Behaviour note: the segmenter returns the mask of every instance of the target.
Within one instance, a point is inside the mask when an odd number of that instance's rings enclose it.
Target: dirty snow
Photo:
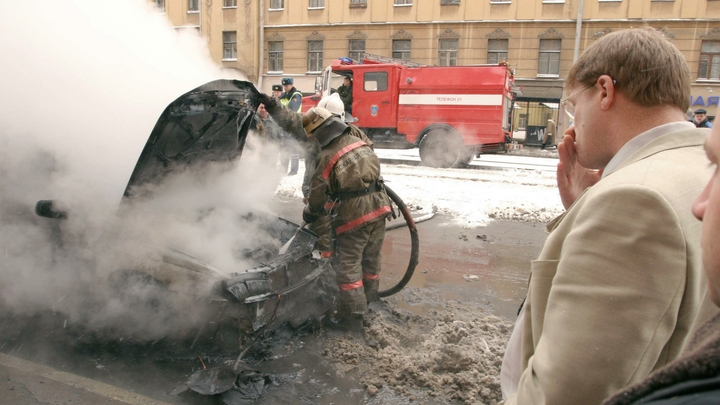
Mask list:
[[[459,224],[469,228],[486,225],[491,219],[503,219],[545,223],[561,213],[563,209],[557,188],[554,168],[550,168],[504,169],[441,169],[401,164],[383,164],[381,170],[386,183],[399,195],[408,206],[422,212],[435,210],[439,213],[446,214]],[[302,198],[301,185],[303,176],[287,176],[281,179],[275,194],[295,198]],[[382,157],[403,159],[408,154],[401,150],[394,151],[382,150]],[[503,160],[519,160],[518,156],[502,155]],[[300,173],[304,172],[304,167],[300,167]]]
[[[458,404],[502,404],[499,377],[504,350],[513,326],[513,321],[490,314],[476,302],[445,301],[422,288],[406,288],[397,295],[384,299],[378,304],[373,304],[367,316],[368,324],[361,334],[329,332],[324,340],[323,355],[341,376],[356,378],[365,389],[366,403],[404,404],[409,403]],[[529,165],[524,169],[437,169],[407,164],[382,164],[384,181],[413,209],[422,212],[437,211],[464,228],[482,227],[494,219],[546,223],[563,211],[554,174],[557,159],[545,159],[548,166],[540,168]],[[302,176],[285,176],[277,187],[276,195],[300,199]],[[378,153],[385,159],[407,159],[407,152],[382,150]],[[419,314],[404,310],[404,305],[430,304],[432,309]],[[518,156],[504,155],[496,159],[512,162],[529,161]],[[557,157],[538,150],[535,155],[544,158]]]

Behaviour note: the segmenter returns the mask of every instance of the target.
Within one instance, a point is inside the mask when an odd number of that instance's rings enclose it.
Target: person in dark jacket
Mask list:
[[[707,118],[707,111],[704,109],[698,109],[694,111],[694,119],[693,123],[699,128],[711,128],[713,127],[712,123],[709,122]]]
[[[720,404],[720,314],[717,314],[698,329],[686,348],[683,355],[638,383],[630,386],[607,399],[602,405],[687,405]],[[714,128],[705,144],[706,153],[715,170],[710,180],[705,188],[693,203],[692,212],[703,223],[701,240],[703,265],[708,281],[708,293],[714,304],[720,306],[720,175],[717,166],[720,161],[720,128]]]
[[[294,79],[289,77],[285,77],[281,81],[284,91],[280,97],[280,101],[282,105],[288,108],[293,111],[297,112],[301,112],[302,106],[302,93],[294,87]]]
[[[347,113],[352,115],[353,91],[353,86],[352,79],[346,76],[343,80],[343,84],[336,90],[339,96],[344,105],[344,108]]]
[[[302,93],[294,87],[294,79],[290,77],[285,77],[281,81],[284,91],[280,96],[279,100],[282,105],[292,111],[300,113],[302,109]],[[288,175],[294,175],[298,172],[300,153],[302,150],[301,146],[292,140],[288,140],[281,156],[281,165],[287,166],[288,162],[290,165]]]

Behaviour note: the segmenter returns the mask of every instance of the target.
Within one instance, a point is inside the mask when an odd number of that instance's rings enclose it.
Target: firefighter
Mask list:
[[[335,236],[335,253],[333,262],[339,287],[338,328],[357,330],[362,327],[362,316],[367,310],[367,303],[378,299],[379,275],[381,268],[381,250],[385,232],[385,220],[391,212],[390,202],[382,184],[379,159],[370,146],[360,138],[353,136],[348,125],[324,108],[316,107],[309,110],[303,118],[303,125],[307,134],[317,141],[320,147],[307,204],[303,212],[303,220],[309,224],[326,215],[330,215]]]
[[[302,186],[303,196],[306,204],[310,193],[311,184],[316,165],[316,158],[320,151],[320,147],[316,140],[309,138],[303,127],[303,115],[282,107],[276,98],[271,98],[262,93],[259,102],[263,104],[278,125],[300,143],[304,150],[305,160],[305,173]],[[316,247],[321,257],[328,258],[333,255],[333,236],[329,216],[323,216],[307,227],[319,236]],[[345,114],[344,105],[336,93],[328,97],[323,98],[317,105],[326,109],[342,120]],[[361,139],[372,148],[374,143],[359,128],[348,123],[350,134]]]

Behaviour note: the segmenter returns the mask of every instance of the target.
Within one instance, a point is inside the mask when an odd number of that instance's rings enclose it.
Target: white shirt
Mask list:
[[[615,170],[629,157],[641,148],[653,140],[661,136],[674,132],[695,128],[694,123],[683,121],[679,121],[661,125],[653,128],[636,136],[626,143],[613,157],[608,163],[603,171],[602,178]]]

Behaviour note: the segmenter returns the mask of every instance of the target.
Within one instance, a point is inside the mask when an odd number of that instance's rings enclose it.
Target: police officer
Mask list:
[[[281,84],[275,84],[273,85],[272,86],[272,91],[273,97],[280,99],[281,96],[283,92],[283,88]]]
[[[279,100],[282,105],[292,111],[300,113],[302,109],[302,93],[297,90],[294,86],[294,82],[293,78],[285,77],[281,81],[284,91],[280,96]],[[288,175],[294,175],[298,172],[301,147],[298,143],[292,140],[288,140],[281,156],[281,165],[285,167],[290,163],[290,167]]]
[[[335,239],[335,253],[333,262],[339,287],[338,316],[337,326],[341,329],[359,330],[362,326],[362,316],[367,310],[367,303],[378,299],[379,277],[381,266],[381,250],[385,232],[385,220],[391,212],[390,202],[381,182],[379,159],[370,146],[360,138],[353,136],[347,124],[324,108],[316,107],[309,110],[303,118],[304,129],[320,146],[307,204],[303,212],[303,221],[311,223],[330,213]]]
[[[701,108],[694,111],[694,122],[697,128],[712,128],[712,123],[709,122],[707,118],[707,112],[706,110]]]
[[[302,93],[297,90],[294,86],[294,79],[289,77],[285,77],[281,81],[284,91],[280,97],[280,101],[282,105],[288,108],[292,111],[301,112],[302,104]]]

